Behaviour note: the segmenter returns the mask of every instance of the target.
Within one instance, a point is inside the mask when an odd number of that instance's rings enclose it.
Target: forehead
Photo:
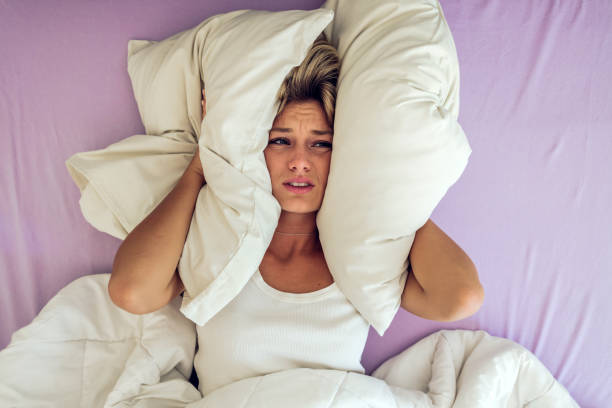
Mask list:
[[[315,100],[307,100],[309,101],[289,102],[284,108],[275,118],[272,129],[279,128],[289,128],[291,129],[295,127],[306,128],[314,128],[322,130],[331,130],[324,111],[319,102]]]

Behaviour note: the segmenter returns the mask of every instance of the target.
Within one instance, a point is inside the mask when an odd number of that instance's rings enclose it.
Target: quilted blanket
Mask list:
[[[217,389],[204,396],[188,380],[192,371],[196,339],[195,324],[180,313],[180,296],[158,311],[144,315],[131,314],[115,306],[108,295],[107,286],[110,274],[96,274],[82,277],[70,283],[51,299],[32,322],[14,333],[8,346],[0,352],[0,407],[120,407],[261,408],[290,407],[294,408],[425,407],[487,408],[496,407],[579,407],[567,391],[529,350],[510,340],[492,336],[481,330],[443,330],[433,333],[386,361],[369,376],[359,373],[328,369],[296,368],[243,379]]]

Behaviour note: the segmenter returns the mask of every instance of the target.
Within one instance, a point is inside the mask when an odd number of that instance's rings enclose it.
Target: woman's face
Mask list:
[[[324,112],[319,102],[315,100],[292,102],[286,105],[282,112],[276,116],[269,134],[269,141],[264,153],[272,184],[272,192],[284,211],[299,213],[308,213],[318,211],[322,202],[327,182],[331,158],[333,131],[328,123]],[[286,183],[295,178],[306,178],[312,186],[302,192],[293,191]]]

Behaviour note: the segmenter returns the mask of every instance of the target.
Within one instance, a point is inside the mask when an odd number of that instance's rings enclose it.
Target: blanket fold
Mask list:
[[[80,277],[56,294],[30,324],[14,333],[8,346],[0,352],[0,407],[112,407],[269,408],[273,407],[312,408],[386,408],[390,407],[481,408],[504,407],[555,408],[578,407],[568,392],[531,352],[511,340],[492,336],[481,330],[441,330],[426,337],[383,363],[370,376],[359,373],[330,369],[296,368],[243,379],[219,388],[204,397],[188,380],[193,368],[196,338],[195,324],[180,313],[180,296],[158,311],[144,315],[133,315],[115,306],[106,292],[110,273]]]

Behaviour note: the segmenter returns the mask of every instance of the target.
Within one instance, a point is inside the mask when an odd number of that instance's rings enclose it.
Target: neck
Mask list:
[[[275,232],[282,235],[294,234],[297,235],[304,235],[308,234],[313,235],[317,233],[316,220],[316,216],[317,212],[301,213],[297,213],[281,210],[281,212]]]
[[[275,233],[285,235],[314,235],[317,233],[289,233],[277,231],[275,231]]]
[[[287,212],[283,210],[280,217],[274,235],[267,251],[273,254],[278,258],[288,260],[295,256],[306,255],[312,254],[314,251],[318,251],[320,247],[316,225],[316,212],[308,213],[295,213]]]

